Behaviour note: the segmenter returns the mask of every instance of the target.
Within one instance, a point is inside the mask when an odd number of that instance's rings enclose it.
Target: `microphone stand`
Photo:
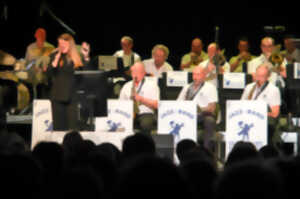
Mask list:
[[[71,34],[76,35],[76,32],[67,25],[59,18],[53,13],[51,9],[47,6],[46,1],[44,1],[41,3],[40,12],[40,16],[42,16],[44,11],[47,11],[50,16],[62,26],[70,32]]]

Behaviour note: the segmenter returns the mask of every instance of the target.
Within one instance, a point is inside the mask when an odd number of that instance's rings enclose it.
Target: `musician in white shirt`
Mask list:
[[[255,74],[257,67],[261,65],[262,64],[267,63],[269,68],[271,69],[274,67],[270,61],[270,57],[274,51],[275,50],[274,39],[270,37],[266,37],[261,40],[261,49],[262,53],[259,57],[255,58],[249,62],[248,63],[248,68],[247,66],[248,74],[251,74],[253,78],[253,81],[255,81]],[[285,82],[284,84],[283,78],[286,78],[286,66],[287,62],[286,59],[284,59],[280,67],[281,67],[281,70],[279,74],[275,73],[276,72],[271,72],[269,76],[269,81],[274,84],[278,83],[278,79],[280,82],[282,87],[285,87]]]
[[[218,100],[218,95],[216,87],[212,84],[206,81],[205,83],[206,71],[203,67],[198,66],[193,69],[193,83],[185,86],[181,91],[177,99],[178,100],[191,100],[196,102],[198,109],[198,113],[197,122],[200,127],[200,129],[204,129],[203,142],[204,140],[204,146],[209,149],[213,148],[211,140],[216,128],[216,117],[215,113],[216,107]],[[199,141],[199,134],[198,139]]]
[[[125,36],[121,38],[121,44],[122,50],[119,50],[114,53],[114,57],[115,56],[119,58],[122,58],[124,67],[128,67],[132,66],[135,62],[140,61],[141,61],[141,59],[139,55],[132,50],[133,46],[133,40],[132,38],[128,36]]]
[[[166,61],[168,57],[169,53],[169,49],[164,45],[160,44],[156,45],[155,45],[152,50],[152,57],[153,58],[142,61],[144,62],[146,74],[151,75],[149,76],[161,77],[163,72],[172,71],[173,71],[173,67]]]
[[[219,46],[215,43],[211,43],[207,48],[208,59],[207,59],[199,64],[201,67],[206,69],[206,81],[211,83],[215,85],[217,88],[217,84],[216,63],[214,63],[214,60],[215,56],[221,57],[225,58],[224,57],[221,53]],[[230,72],[230,64],[225,60],[222,61],[225,63],[218,63],[220,64],[219,69],[219,74],[223,74],[225,72]]]
[[[268,106],[269,111],[268,114],[268,142],[269,144],[273,144],[273,137],[276,130],[276,127],[280,113],[281,99],[280,90],[273,84],[268,81],[271,71],[267,64],[266,63],[261,65],[256,69],[256,75],[255,73],[256,80],[255,82],[248,84],[244,90],[244,91],[241,98],[243,100],[261,100],[266,102]]]
[[[135,122],[142,131],[148,133],[155,129],[156,117],[155,111],[158,106],[158,102],[160,94],[159,88],[155,82],[151,81],[147,81],[144,77],[146,73],[145,72],[144,64],[141,62],[137,62],[130,68],[132,79],[134,80],[129,81],[122,87],[119,98],[121,100],[134,100],[138,105],[138,111],[136,114]]]

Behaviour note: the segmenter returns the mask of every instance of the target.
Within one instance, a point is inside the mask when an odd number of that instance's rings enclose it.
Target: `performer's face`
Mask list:
[[[256,80],[259,86],[261,86],[267,81],[269,77],[268,73],[268,69],[264,67],[261,67],[257,69],[256,74]]]
[[[196,67],[193,71],[193,80],[195,85],[197,86],[201,84],[205,79],[206,73],[203,71],[205,70],[200,67]]]
[[[159,66],[163,65],[166,59],[166,56],[163,50],[159,49],[156,49],[154,53],[153,52],[153,57],[155,64],[155,65]]]
[[[133,79],[135,83],[139,83],[144,77],[145,76],[145,72],[144,68],[137,66],[134,65],[131,69],[131,73],[132,79]]]
[[[59,39],[58,42],[58,47],[62,54],[63,53],[67,53],[68,52],[70,48],[70,44],[69,41],[67,41],[63,39]]]

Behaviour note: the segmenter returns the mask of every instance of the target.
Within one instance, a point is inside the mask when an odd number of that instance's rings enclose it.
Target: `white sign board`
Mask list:
[[[118,132],[133,132],[133,101],[131,100],[115,100],[109,99],[108,101],[107,99],[108,116],[103,118],[96,118],[96,131]]]
[[[244,89],[245,87],[245,73],[224,73],[223,78],[223,88],[226,89]]]
[[[174,137],[174,141],[175,147],[179,141],[183,139],[191,139],[197,142],[197,114],[196,103],[192,101],[171,101],[166,100],[166,101],[159,101],[158,118],[158,134],[173,134]]]
[[[167,87],[182,87],[188,84],[188,72],[184,71],[168,71],[167,74],[167,84],[166,82]]]
[[[31,146],[33,146],[37,143],[42,140],[47,136],[47,132],[52,132],[53,130],[53,124],[52,115],[51,102],[48,100],[34,100],[33,103],[33,108],[32,127],[32,137]]]
[[[258,149],[267,144],[267,105],[265,102],[258,100],[228,100],[226,104],[226,133],[225,137],[226,143],[226,155],[230,152],[234,144],[238,141],[245,141],[252,142],[256,147]]]
[[[296,63],[298,62],[294,63],[294,79],[300,79],[300,63]]]

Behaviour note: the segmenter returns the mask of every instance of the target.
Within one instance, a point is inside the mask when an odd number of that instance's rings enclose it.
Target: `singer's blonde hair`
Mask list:
[[[68,34],[69,33],[64,33],[58,37],[58,40],[62,39],[63,40],[68,41],[68,42],[70,46],[69,50],[67,54],[67,59],[72,60],[74,64],[74,68],[77,68],[83,66],[80,55],[77,50],[75,41],[72,35]],[[61,64],[63,64],[62,62]]]

